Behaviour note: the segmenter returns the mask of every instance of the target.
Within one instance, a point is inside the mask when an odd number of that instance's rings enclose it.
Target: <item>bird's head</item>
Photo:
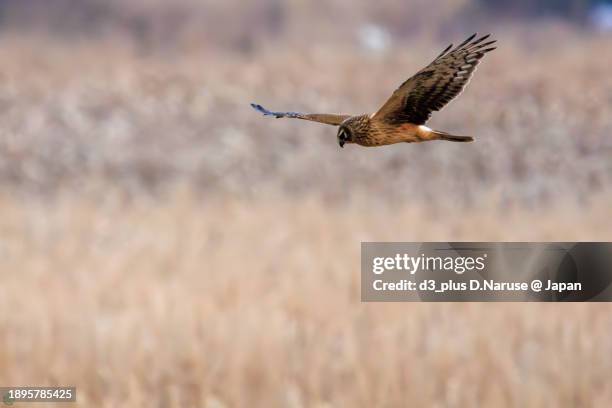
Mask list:
[[[338,129],[337,137],[338,143],[341,148],[343,147],[345,143],[353,143],[353,136],[351,131],[348,127],[344,126],[340,126],[339,131]]]

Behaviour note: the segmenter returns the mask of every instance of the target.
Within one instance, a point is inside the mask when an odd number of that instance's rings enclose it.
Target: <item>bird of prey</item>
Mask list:
[[[307,114],[292,112],[272,112],[259,105],[252,103],[252,107],[267,116],[273,116],[277,118],[294,118],[318,122],[339,127],[337,135],[338,142],[341,148],[347,143],[353,143],[363,146],[379,146],[404,142],[410,143],[434,140],[443,140],[455,142],[470,142],[474,139],[469,136],[458,136],[428,128],[425,124],[433,112],[441,109],[454,98],[459,95],[468,83],[478,64],[485,54],[497,48],[492,46],[497,40],[486,41],[491,34],[475,39],[478,34],[474,34],[453,49],[453,43],[448,47],[426,67],[407,80],[399,87],[379,110],[372,114],[357,115],[335,114]]]

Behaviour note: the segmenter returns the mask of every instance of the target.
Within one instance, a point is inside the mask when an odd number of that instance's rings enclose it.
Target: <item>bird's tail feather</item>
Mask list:
[[[435,137],[435,139],[456,142],[471,142],[475,139],[474,138],[470,136],[460,136],[449,134],[445,132],[437,131],[432,131],[432,133]]]

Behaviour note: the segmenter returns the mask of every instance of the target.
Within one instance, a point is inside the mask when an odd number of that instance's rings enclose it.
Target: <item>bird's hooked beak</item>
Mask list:
[[[338,137],[338,143],[341,148],[343,148],[348,138],[346,132],[344,128],[340,128],[340,129],[338,132],[337,139]]]

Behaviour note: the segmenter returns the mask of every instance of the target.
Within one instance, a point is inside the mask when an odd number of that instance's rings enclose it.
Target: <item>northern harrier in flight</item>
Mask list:
[[[469,81],[476,67],[485,54],[495,49],[495,40],[485,42],[491,35],[487,35],[475,40],[477,34],[474,34],[454,49],[452,44],[443,51],[433,62],[403,83],[376,113],[355,116],[339,114],[305,114],[293,112],[272,112],[257,104],[250,104],[253,108],[269,116],[304,119],[340,127],[336,137],[341,148],[346,143],[354,143],[364,146],[378,146],[404,142],[408,143],[435,140],[443,140],[457,142],[473,142],[473,137],[452,135],[445,132],[433,130],[424,125],[434,111],[438,111],[454,98],[460,94]]]

